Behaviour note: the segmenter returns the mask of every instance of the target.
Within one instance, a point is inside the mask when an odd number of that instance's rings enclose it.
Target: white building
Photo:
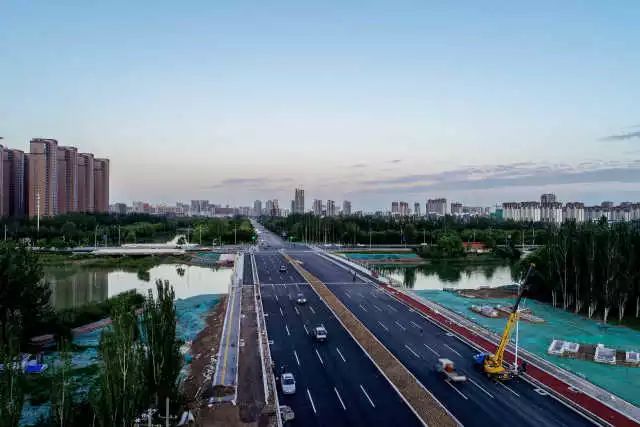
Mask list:
[[[333,200],[327,200],[326,205],[326,216],[333,217],[331,216],[336,216],[336,212],[335,203]]]
[[[585,212],[584,203],[578,202],[569,202],[564,205],[563,211],[563,221],[574,221],[580,223],[585,221]]]
[[[323,204],[322,200],[318,199],[314,199],[312,208],[313,212],[314,215],[318,216],[322,216],[323,212]]]
[[[428,199],[426,205],[426,215],[434,215],[443,216],[447,214],[447,198],[438,198],[436,199]]]
[[[344,200],[342,206],[342,215],[347,216],[351,215],[351,202],[347,200]]]
[[[550,223],[554,223],[558,224],[562,223],[563,217],[563,213],[562,204],[558,202],[553,202],[549,203],[545,203],[541,205],[541,221]]]

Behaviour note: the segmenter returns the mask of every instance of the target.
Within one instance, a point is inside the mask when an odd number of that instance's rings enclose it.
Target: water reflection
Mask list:
[[[391,277],[402,282],[405,287],[412,289],[436,289],[452,288],[469,289],[484,286],[494,287],[506,285],[511,283],[511,266],[507,263],[494,262],[481,264],[458,262],[438,262],[419,266],[389,265],[374,266],[374,269],[380,273]]]
[[[150,289],[155,290],[154,282],[158,279],[167,280],[174,286],[176,297],[180,299],[205,294],[227,294],[232,270],[228,268],[222,268],[214,269],[206,267],[168,264],[152,267],[141,278],[139,272],[132,272],[115,269],[91,268],[72,266],[49,267],[45,268],[45,280],[50,286],[52,292],[51,299],[52,306],[57,310],[77,307],[90,303],[103,301],[110,297],[132,289],[144,294]]]

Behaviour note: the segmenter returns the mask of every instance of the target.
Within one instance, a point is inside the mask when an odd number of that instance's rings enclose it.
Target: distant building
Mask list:
[[[25,187],[25,155],[23,151],[15,149],[3,149],[3,190],[5,193],[3,211],[6,212],[8,207],[8,215],[14,217],[22,217],[26,214]]]
[[[64,214],[70,212],[78,212],[78,153],[75,147],[58,146],[57,151],[57,187],[58,214]]]
[[[415,202],[414,205],[413,215],[417,217],[418,217],[422,216],[421,211],[421,206],[420,202]]]
[[[558,224],[562,223],[563,219],[563,213],[562,204],[558,202],[551,202],[549,203],[543,203],[540,208],[541,212],[540,217],[540,221],[545,222]]]
[[[314,199],[312,209],[314,215],[318,216],[322,216],[323,214],[323,204],[322,200],[318,199]]]
[[[94,169],[94,155],[90,153],[78,153],[77,158],[78,169],[77,174],[78,192],[78,211],[91,213],[95,211],[95,200]]]
[[[459,215],[463,213],[463,204],[458,202],[452,202],[450,206],[450,211],[451,215]]]
[[[41,216],[52,216],[56,215],[58,210],[57,195],[57,152],[58,144],[56,140],[52,139],[43,139],[38,138],[30,140],[30,152],[27,157],[28,181],[27,191],[28,209],[28,213],[30,217]]]
[[[398,201],[394,201],[392,202],[391,213],[393,215],[399,215],[400,211],[399,207],[399,203]]]
[[[303,214],[305,210],[304,191],[304,189],[296,188],[294,193],[294,200],[292,206],[292,213]]]
[[[256,200],[254,201],[253,210],[253,216],[257,217],[262,215],[262,201],[260,200]]]
[[[563,221],[574,221],[580,223],[585,221],[585,210],[584,203],[578,202],[569,202],[564,205],[563,211]]]
[[[436,199],[428,199],[426,205],[426,215],[432,215],[443,216],[447,214],[447,198],[438,198]]]
[[[556,203],[556,195],[552,193],[545,193],[547,194],[542,194],[540,198],[540,202],[541,204]]]
[[[127,213],[127,205],[124,203],[116,203],[112,205],[111,204],[110,212],[117,215],[126,215]]]
[[[409,205],[407,202],[401,201],[399,203],[399,212],[400,216],[408,216],[409,214]]]
[[[326,205],[326,216],[331,217],[336,216],[336,212],[335,203],[333,200],[327,200]]]
[[[600,206],[603,208],[605,208],[610,209],[614,207],[614,203],[611,201],[603,201]]]
[[[94,160],[94,206],[95,212],[102,213],[107,213],[109,204],[109,160],[102,158]]]
[[[350,216],[351,214],[351,202],[347,200],[344,200],[342,206],[342,215],[346,216]]]
[[[190,204],[191,206],[190,212],[192,216],[203,216],[207,215],[210,210],[210,204],[209,200],[191,200]]]

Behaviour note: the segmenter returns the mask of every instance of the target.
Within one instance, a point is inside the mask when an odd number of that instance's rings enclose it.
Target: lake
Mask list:
[[[506,263],[494,262],[480,264],[472,263],[442,261],[418,266],[387,265],[373,266],[372,268],[380,273],[399,281],[407,288],[418,290],[442,290],[446,288],[463,289],[473,289],[481,287],[497,287],[512,284],[510,265]]]
[[[227,294],[232,272],[232,268],[223,268],[213,269],[209,267],[205,267],[174,264],[163,264],[150,269],[147,277],[139,277],[138,273],[115,268],[95,268],[69,265],[52,267],[48,265],[44,270],[44,276],[52,291],[51,300],[53,307],[57,310],[79,307],[91,302],[101,302],[108,298],[128,290],[135,290],[145,295],[149,289],[155,290],[155,283],[157,279],[168,280],[174,288],[177,300],[205,294]]]

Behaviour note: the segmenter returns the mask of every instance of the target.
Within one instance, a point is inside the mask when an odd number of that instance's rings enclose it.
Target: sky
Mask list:
[[[254,199],[276,198],[286,207],[297,185],[305,189],[308,209],[314,198],[352,201],[354,210],[389,209],[392,199],[424,203],[427,198],[444,197],[471,205],[492,205],[506,201],[537,200],[542,192],[555,192],[561,201],[640,201],[640,2],[636,1],[405,1],[108,1],[0,1],[0,133],[6,146],[27,150],[31,137],[47,137],[111,160],[111,202],[142,200],[167,203],[200,199],[231,205],[251,205]]]

